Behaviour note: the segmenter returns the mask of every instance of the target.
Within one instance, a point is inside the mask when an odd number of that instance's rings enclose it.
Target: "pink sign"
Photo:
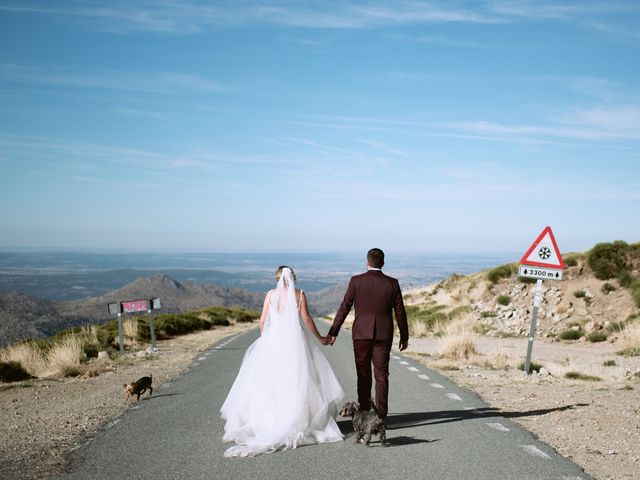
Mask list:
[[[149,310],[149,304],[148,300],[138,300],[132,301],[122,302],[123,313],[141,312]]]

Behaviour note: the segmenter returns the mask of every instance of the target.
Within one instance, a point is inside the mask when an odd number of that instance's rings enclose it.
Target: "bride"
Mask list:
[[[334,419],[337,413],[336,404],[343,398],[344,393],[325,356],[311,334],[322,344],[326,345],[329,340],[320,335],[309,313],[304,293],[295,287],[295,275],[290,267],[282,266],[276,271],[277,287],[266,294],[260,321],[261,336],[247,349],[236,379],[221,409],[221,417],[226,421],[223,441],[237,443],[225,451],[225,456],[249,456],[311,444],[340,441],[344,438]],[[307,328],[301,328],[300,316]]]

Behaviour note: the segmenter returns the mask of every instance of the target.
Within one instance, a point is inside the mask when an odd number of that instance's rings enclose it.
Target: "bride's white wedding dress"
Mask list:
[[[222,418],[226,420],[223,441],[237,443],[225,451],[225,456],[248,456],[310,444],[340,441],[343,437],[335,421],[337,410],[336,404],[344,397],[344,393],[317,340],[301,325],[294,281],[291,270],[285,267],[275,289],[269,293],[269,312],[260,338],[247,349],[236,379],[220,411]]]

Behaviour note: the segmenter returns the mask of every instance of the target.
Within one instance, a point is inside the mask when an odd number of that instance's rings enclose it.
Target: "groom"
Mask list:
[[[355,318],[352,328],[352,334],[357,374],[358,403],[361,411],[370,411],[372,376],[371,366],[373,362],[376,385],[376,406],[380,416],[386,418],[388,411],[388,391],[389,361],[394,331],[392,312],[395,312],[396,320],[400,334],[399,350],[405,350],[408,345],[408,329],[406,313],[398,280],[384,274],[381,270],[384,264],[384,252],[377,248],[372,248],[367,255],[367,272],[352,277],[346,293],[328,334],[328,341],[332,346],[347,315],[355,302]]]

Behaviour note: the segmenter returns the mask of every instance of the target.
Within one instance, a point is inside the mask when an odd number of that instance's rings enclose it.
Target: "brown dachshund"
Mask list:
[[[125,404],[130,396],[137,395],[137,401],[139,401],[141,395],[148,389],[149,391],[149,395],[151,395],[153,391],[152,384],[152,375],[142,377],[136,381],[130,384],[124,384],[125,394]]]

